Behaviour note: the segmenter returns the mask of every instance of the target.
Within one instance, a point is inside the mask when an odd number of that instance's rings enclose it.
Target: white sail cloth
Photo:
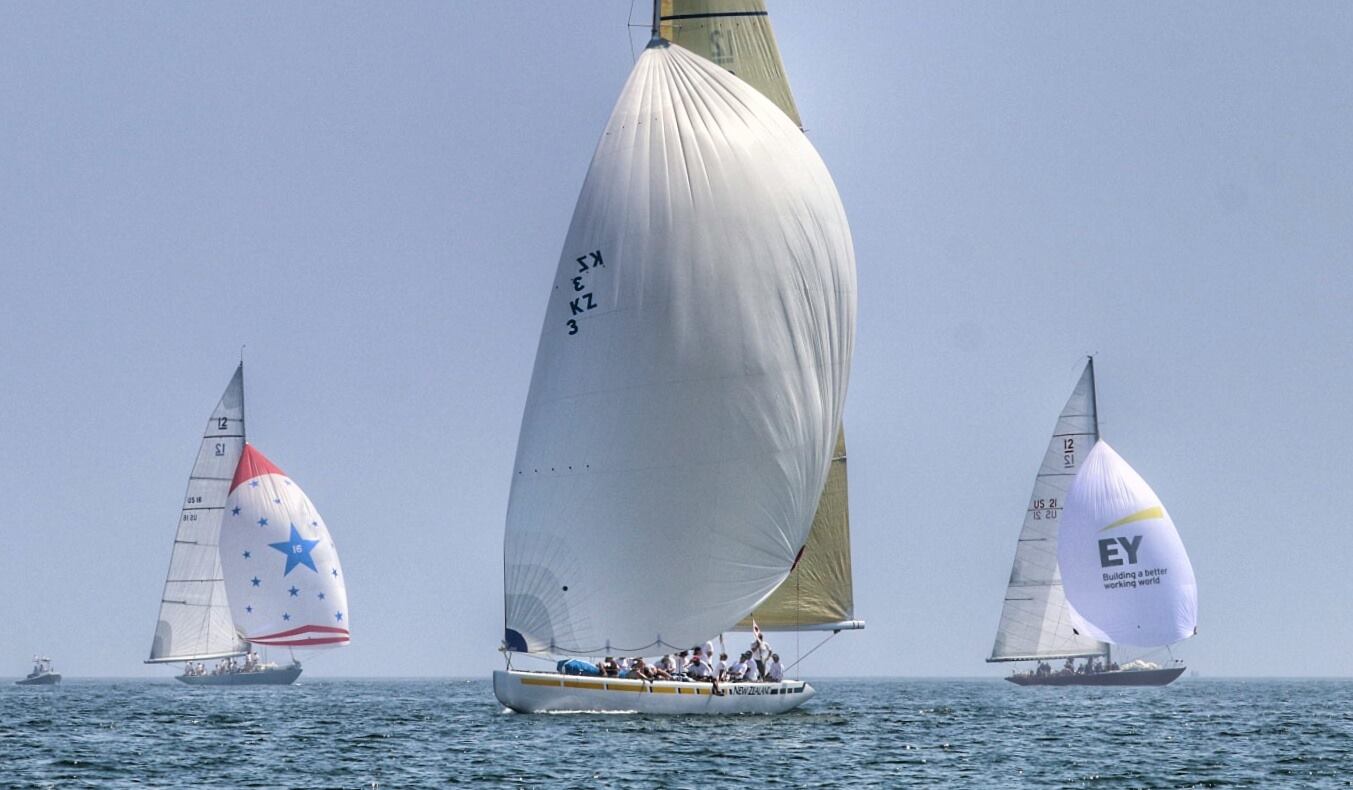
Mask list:
[[[1163,646],[1194,635],[1197,622],[1197,591],[1193,569],[1176,528],[1154,491],[1108,444],[1100,440],[1086,458],[1069,491],[1059,536],[1059,558],[1067,598],[1080,630],[1099,640],[1135,646]]]
[[[307,648],[341,646],[349,643],[349,618],[344,577],[337,550],[322,518],[302,488],[251,445],[246,446],[233,479],[221,531],[221,559],[234,620],[246,639],[253,644]]]
[[[247,648],[239,639],[232,622],[218,552],[218,540],[223,510],[233,475],[245,444],[243,372],[242,363],[236,370],[208,422],[190,477],[174,540],[159,615],[148,662],[202,660],[240,654]]]
[[[554,279],[519,440],[504,545],[506,645],[510,650],[567,654],[651,655],[658,646],[690,646],[734,625],[782,582],[807,538],[835,444],[845,394],[855,323],[855,269],[850,234],[838,193],[819,156],[793,122],[755,89],[702,58],[662,41],[643,52],[622,92],[590,165]]]
[[[1058,568],[1058,530],[1070,484],[1098,437],[1098,427],[1093,360],[1089,360],[1058,418],[1038,472],[1017,544],[997,634],[989,661],[1008,661],[1062,658],[1104,654],[1106,646],[1083,633],[1077,633],[1064,593],[1062,578]]]

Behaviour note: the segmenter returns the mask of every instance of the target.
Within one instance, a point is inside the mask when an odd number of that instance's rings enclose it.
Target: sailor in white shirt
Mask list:
[[[693,656],[690,663],[686,669],[686,673],[692,680],[708,680],[711,676],[711,670],[709,666],[705,664],[698,654]]]
[[[714,666],[714,655],[712,641],[706,641],[703,646],[702,653],[702,660],[708,665],[712,667]]]
[[[769,681],[778,683],[784,680],[784,670],[778,654],[772,654],[771,658],[771,662],[767,669],[765,677]]]
[[[670,653],[662,657],[657,663],[657,667],[670,674],[676,674],[677,670],[677,662]]]
[[[729,681],[736,682],[743,680],[748,664],[747,656],[745,654],[739,660],[727,668],[727,678]]]
[[[761,681],[761,673],[756,661],[749,657],[745,662],[746,666],[746,670],[743,675],[742,680],[749,682]]]
[[[760,671],[764,672],[765,667],[771,653],[768,645],[763,638],[759,638],[751,643],[749,649],[752,659],[758,667]]]
[[[715,665],[715,675],[720,679],[728,679],[730,668],[728,661],[728,657],[726,653],[721,653],[718,661]]]

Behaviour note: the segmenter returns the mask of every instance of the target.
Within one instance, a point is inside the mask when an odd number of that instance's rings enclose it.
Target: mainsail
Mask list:
[[[1093,362],[1091,358],[1059,417],[1041,465],[1019,537],[997,635],[989,661],[1044,660],[1105,654],[1108,646],[1083,633],[1078,633],[1065,597],[1058,562],[1058,530],[1069,486],[1098,436],[1098,427]]]
[[[506,649],[584,655],[645,655],[701,641],[736,624],[784,580],[809,535],[838,434],[854,335],[855,271],[849,230],[836,188],[816,151],[786,114],[744,82],[678,46],[657,40],[639,57],[593,157],[555,276],[523,420],[507,517],[504,554]]]
[[[223,566],[233,619],[251,644],[294,647],[334,647],[348,644],[350,627],[344,576],[337,551],[321,515],[299,485],[251,445],[246,445],[232,481],[220,542]]]
[[[1109,643],[1149,647],[1168,645],[1194,635],[1197,624],[1197,590],[1194,572],[1175,525],[1152,488],[1102,439],[1096,444],[1082,464],[1068,492],[1060,531],[1058,556],[1068,600],[1079,630]]]
[[[854,612],[844,431],[840,431],[826,485],[820,497],[811,532],[786,580],[734,630],[752,630],[753,620],[764,630],[790,631],[801,630],[847,630],[864,628],[864,622],[854,619]]]
[[[704,57],[738,76],[776,104],[798,125],[802,125],[784,70],[764,0],[661,0],[661,37]]]
[[[229,608],[219,555],[218,544],[222,516],[232,477],[240,458],[245,441],[243,369],[241,362],[209,420],[189,481],[176,533],[158,619],[148,663],[212,659],[243,653],[247,648],[236,633]]]
[[[810,536],[786,581],[737,626],[737,630],[751,630],[753,616],[762,628],[773,630],[832,630],[863,627],[863,622],[854,619],[844,427],[838,435],[828,478],[820,499]],[[746,81],[783,110],[798,125],[802,126],[763,0],[661,0],[661,27],[663,37],[721,66]]]

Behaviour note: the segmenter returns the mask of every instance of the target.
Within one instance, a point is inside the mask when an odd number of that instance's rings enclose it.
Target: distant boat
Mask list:
[[[996,639],[989,662],[1039,661],[1038,668],[1006,677],[1018,685],[1160,686],[1172,682],[1186,670],[1182,664],[1164,667],[1138,660],[1119,667],[1113,661],[1111,644],[1153,647],[1171,644],[1196,633],[1196,587],[1192,570],[1172,522],[1147,484],[1099,437],[1093,359],[1089,359],[1058,420],[1040,468],[1020,536]],[[1105,534],[1110,530],[1131,526],[1134,535]],[[1071,670],[1075,659],[1085,659],[1087,664]],[[1064,668],[1053,668],[1052,661],[1066,661]]]
[[[34,664],[33,670],[24,678],[16,681],[16,685],[55,685],[60,683],[62,678],[61,674],[55,671],[51,658],[35,656],[33,660]]]
[[[299,486],[245,440],[242,363],[237,369],[209,421],[189,484],[175,540],[149,663],[183,662],[186,670],[177,679],[191,685],[283,685],[293,683],[302,672],[299,660],[283,666],[261,660],[250,646],[311,648],[347,645],[350,637],[344,577],[336,550],[322,518]]]
[[[509,504],[504,549],[505,653],[544,656],[652,656],[682,650],[734,627],[781,587],[805,550],[837,448],[854,331],[855,283],[853,251],[843,208],[824,164],[791,118],[748,83],[659,35],[660,11],[655,7],[654,35],[622,92],[589,168],[557,270],[522,424]],[[815,693],[802,681],[724,684],[570,676],[512,668],[493,677],[497,699],[516,712],[592,710],[662,713],[778,713],[798,707]],[[845,602],[839,628],[853,627],[847,566]]]

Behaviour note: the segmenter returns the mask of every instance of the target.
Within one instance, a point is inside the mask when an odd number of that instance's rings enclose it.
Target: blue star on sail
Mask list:
[[[284,576],[288,575],[297,565],[304,565],[314,572],[318,572],[316,566],[311,556],[311,551],[321,541],[304,539],[293,524],[290,529],[290,538],[286,541],[268,544],[271,547],[286,555],[286,564],[284,572]]]

